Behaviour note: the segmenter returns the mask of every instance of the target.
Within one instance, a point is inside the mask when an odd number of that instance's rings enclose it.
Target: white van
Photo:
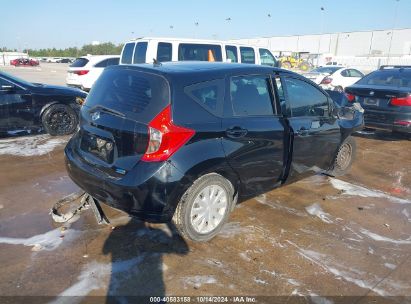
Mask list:
[[[175,38],[159,38],[147,37],[131,40],[126,42],[122,50],[120,64],[153,63],[155,59],[157,62],[174,61],[212,61],[244,63],[265,65],[274,66],[278,66],[278,62],[268,49],[247,45],[242,45],[223,41],[211,40]]]

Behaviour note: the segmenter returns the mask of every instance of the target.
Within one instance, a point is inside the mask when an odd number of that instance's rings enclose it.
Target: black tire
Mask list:
[[[334,91],[336,91],[340,93],[343,93],[344,91],[344,89],[340,86],[338,86],[334,88]]]
[[[46,132],[52,136],[65,135],[73,133],[76,129],[78,124],[78,118],[76,112],[70,107],[66,105],[60,104],[54,104],[47,108],[44,112],[42,116],[42,124]]]
[[[203,176],[196,180],[184,194],[178,204],[172,220],[181,235],[186,238],[196,242],[204,242],[213,238],[221,229],[227,220],[232,209],[234,189],[231,183],[226,179],[220,175],[215,173],[211,173]],[[204,189],[209,186],[219,186],[224,190],[227,198],[227,204],[221,221],[212,231],[205,233],[198,233],[191,222],[191,211],[196,199]],[[207,226],[208,222],[206,222]]]
[[[341,176],[347,173],[350,169],[355,158],[356,152],[356,142],[353,137],[349,136],[340,146],[331,169],[329,170],[328,174],[332,176]]]

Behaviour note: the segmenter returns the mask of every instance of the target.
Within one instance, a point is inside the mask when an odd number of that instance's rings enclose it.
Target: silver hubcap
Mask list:
[[[194,229],[197,233],[204,234],[208,233],[215,229],[222,221],[226,211],[228,202],[227,198],[227,194],[225,190],[220,186],[216,185],[211,185],[204,188],[196,197],[191,209],[190,218],[191,224]]]
[[[352,146],[346,143],[340,148],[337,159],[337,164],[339,168],[343,170],[347,168],[350,163],[352,154]]]

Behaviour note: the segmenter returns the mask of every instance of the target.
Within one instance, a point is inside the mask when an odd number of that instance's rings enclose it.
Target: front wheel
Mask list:
[[[70,107],[66,105],[60,104],[56,104],[49,106],[45,111],[42,116],[42,123],[44,128],[46,132],[53,136],[72,134],[76,130],[78,122],[78,117],[74,110]]]
[[[354,137],[348,136],[345,140],[340,146],[339,148],[332,167],[328,174],[332,176],[341,176],[347,173],[351,167],[355,157],[356,149],[356,143]]]
[[[203,176],[196,180],[190,188],[185,193],[178,204],[174,215],[172,219],[178,231],[185,237],[193,241],[202,242],[207,241],[214,237],[222,228],[228,217],[233,203],[234,191],[233,187],[229,181],[220,175],[214,173]]]

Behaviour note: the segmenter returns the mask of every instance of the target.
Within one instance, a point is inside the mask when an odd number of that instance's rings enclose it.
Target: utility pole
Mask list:
[[[320,52],[321,41],[322,35],[324,31],[324,16],[325,8],[323,7],[320,8],[321,12],[321,28],[319,37],[318,42],[317,60],[317,67],[319,66],[319,62]]]

